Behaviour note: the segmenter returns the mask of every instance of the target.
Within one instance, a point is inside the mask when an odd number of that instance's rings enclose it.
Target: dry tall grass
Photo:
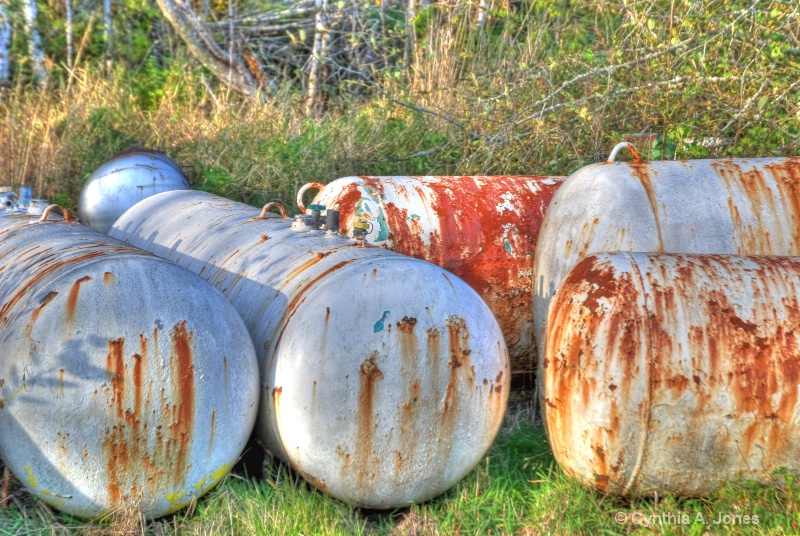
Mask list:
[[[309,181],[328,181],[347,174],[496,174],[569,173],[581,165],[604,158],[615,142],[631,134],[650,146],[652,158],[789,155],[798,154],[800,122],[800,6],[783,0],[714,0],[706,3],[683,0],[631,0],[617,4],[598,0],[531,2],[512,14],[498,7],[483,32],[463,12],[431,6],[417,15],[417,39],[413,65],[403,72],[388,72],[368,96],[330,98],[327,115],[314,120],[304,117],[301,96],[289,89],[254,102],[214,87],[198,70],[171,71],[154,106],[141,108],[129,87],[129,74],[121,69],[101,77],[94,69],[78,70],[69,85],[38,93],[18,84],[0,104],[0,168],[5,184],[32,183],[37,194],[74,205],[81,185],[90,172],[115,152],[138,144],[165,151],[182,163],[197,186],[254,203],[276,198],[291,203],[297,186]]]

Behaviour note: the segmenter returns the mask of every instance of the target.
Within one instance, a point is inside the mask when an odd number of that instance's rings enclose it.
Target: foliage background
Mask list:
[[[74,27],[76,58],[72,72],[66,67],[63,2],[40,2],[39,25],[47,55],[48,77],[46,89],[36,91],[31,81],[24,32],[16,10],[9,11],[13,29],[11,84],[0,103],[0,171],[6,184],[33,183],[37,194],[74,205],[81,185],[93,169],[116,152],[137,145],[161,150],[178,160],[197,187],[256,204],[276,198],[291,204],[297,187],[312,180],[324,182],[352,174],[568,174],[582,165],[605,158],[615,142],[631,138],[649,158],[796,155],[800,122],[800,12],[796,2],[780,0],[650,0],[610,2],[598,0],[529,0],[510,4],[494,1],[484,28],[475,25],[476,2],[436,3],[418,11],[412,22],[416,46],[411,61],[404,63],[392,39],[383,43],[395,56],[367,82],[338,85],[325,81],[325,112],[309,118],[303,111],[303,72],[275,79],[275,90],[247,100],[219,83],[187,53],[153,1],[120,0],[114,3],[112,53],[106,57],[102,13],[92,1],[76,2]],[[269,8],[271,3],[243,0],[233,4],[240,13]],[[389,32],[405,33],[403,13],[396,12]],[[214,1],[212,17],[227,17],[227,2]],[[377,17],[378,3],[367,2],[363,17]]]

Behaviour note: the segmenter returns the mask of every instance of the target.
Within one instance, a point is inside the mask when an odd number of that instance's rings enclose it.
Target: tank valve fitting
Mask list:
[[[304,214],[299,214],[294,217],[292,224],[291,229],[297,231],[304,231],[310,226],[311,222],[311,216]]]
[[[338,210],[328,209],[326,212],[326,226],[327,234],[336,235],[339,231],[339,221],[340,211]]]
[[[327,208],[323,205],[316,204],[312,204],[307,207],[311,210],[311,223],[310,225],[312,230],[319,230],[323,222],[321,218],[321,212]]]

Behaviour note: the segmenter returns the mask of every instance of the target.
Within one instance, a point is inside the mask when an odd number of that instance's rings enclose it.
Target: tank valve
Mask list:
[[[292,224],[291,229],[297,231],[304,231],[310,226],[311,222],[311,216],[304,214],[299,214],[294,217]]]
[[[326,212],[326,226],[327,234],[332,235],[338,234],[339,230],[339,218],[340,214],[339,210],[328,209]]]
[[[353,229],[352,234],[353,238],[363,243],[363,241],[368,233],[371,225],[367,222],[357,222],[359,221],[353,223]]]
[[[319,230],[323,222],[321,218],[321,212],[327,208],[323,205],[316,204],[312,204],[307,207],[311,210],[311,223],[310,225],[312,230]]]

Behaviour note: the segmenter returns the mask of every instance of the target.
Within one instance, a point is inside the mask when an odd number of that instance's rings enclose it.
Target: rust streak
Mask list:
[[[74,319],[81,285],[93,279],[89,275],[77,280],[72,286],[67,299],[66,308],[66,317],[67,325],[71,327],[74,323]]]
[[[194,424],[195,392],[192,344],[194,333],[186,330],[186,321],[182,321],[173,328],[171,335],[173,350],[170,366],[173,385],[173,391],[177,396],[177,405],[171,431],[171,440],[176,442],[176,452],[173,481],[176,485],[180,485],[185,478],[188,468],[187,464]]]
[[[366,486],[368,481],[373,481],[375,476],[374,466],[379,462],[375,459],[373,447],[374,400],[376,383],[383,377],[382,371],[378,368],[376,361],[379,353],[375,352],[360,365],[360,387],[357,418],[357,442],[355,446],[355,455],[358,473],[357,479],[360,486]]]

